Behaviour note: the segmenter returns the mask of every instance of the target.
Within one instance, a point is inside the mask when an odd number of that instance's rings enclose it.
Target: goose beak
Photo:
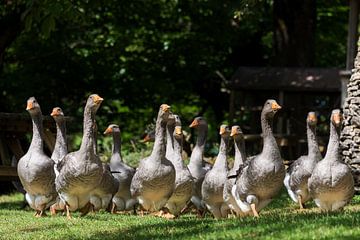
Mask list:
[[[182,133],[182,128],[180,126],[176,126],[175,129],[175,134],[177,135],[181,135]]]
[[[196,120],[192,120],[194,121],[188,126],[191,128],[195,127],[199,125],[199,121],[195,119]]]
[[[342,120],[341,114],[334,114],[333,119],[333,120],[336,125],[339,125],[341,122],[341,118]]]
[[[56,108],[53,108],[53,109],[50,115],[53,117],[54,116],[58,116],[59,114]]]
[[[151,139],[148,133],[142,140],[143,143],[149,142]]]
[[[275,110],[280,110],[282,107],[278,104],[275,102],[273,102],[271,106],[272,109]]]
[[[94,101],[96,104],[100,104],[104,99],[102,98],[98,95],[94,96]]]
[[[162,104],[161,107],[162,111],[164,112],[168,112],[170,108],[170,106],[166,104]]]
[[[32,102],[28,102],[27,105],[26,110],[30,110],[34,108],[34,106]]]
[[[108,127],[104,132],[103,134],[107,135],[108,134],[112,133],[113,132],[112,128]]]

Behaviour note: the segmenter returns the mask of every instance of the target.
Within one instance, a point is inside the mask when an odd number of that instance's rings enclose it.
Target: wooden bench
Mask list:
[[[22,157],[26,151],[28,146],[22,147],[28,144],[26,136],[28,134],[32,135],[32,122],[29,114],[25,113],[22,114],[18,113],[0,113],[0,181],[10,181],[18,179],[17,168],[14,163],[12,165],[12,161],[14,157],[17,161]],[[43,116],[44,134],[44,141],[46,149],[50,154],[52,152],[55,144],[55,137],[56,127],[55,122],[52,117],[48,116]],[[71,121],[73,119],[71,117],[67,117],[67,121]]]

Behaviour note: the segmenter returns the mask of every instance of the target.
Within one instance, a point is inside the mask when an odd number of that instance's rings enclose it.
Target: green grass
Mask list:
[[[319,211],[313,204],[309,204],[309,209],[302,211],[297,210],[297,206],[290,201],[284,191],[280,196],[269,205],[261,214],[260,219],[249,217],[239,219],[233,218],[222,220],[215,220],[209,215],[202,219],[198,219],[192,214],[187,214],[175,220],[167,220],[149,216],[142,217],[131,215],[113,215],[103,212],[81,217],[75,212],[73,220],[68,220],[63,216],[35,218],[32,210],[21,210],[22,196],[18,194],[0,196],[0,239],[122,239],[360,239],[360,196],[356,196],[350,205],[342,212],[326,214]]]

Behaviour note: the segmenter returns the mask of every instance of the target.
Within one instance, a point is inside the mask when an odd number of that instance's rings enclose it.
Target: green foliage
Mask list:
[[[180,115],[184,126],[188,125],[194,116],[201,114],[207,118],[210,125],[210,144],[206,149],[212,149],[212,142],[218,142],[217,127],[227,119],[228,103],[228,91],[224,91],[226,82],[217,75],[219,71],[228,80],[239,65],[254,66],[271,65],[271,61],[274,57],[272,8],[275,1],[269,0],[216,1],[212,0],[188,1],[169,0],[141,1],[126,0],[122,1],[53,1],[47,0],[31,1],[19,0],[0,5],[0,16],[4,18],[14,12],[22,12],[24,29],[5,52],[3,68],[0,72],[0,111],[13,112],[24,112],[24,103],[29,96],[35,95],[41,104],[44,114],[48,114],[54,106],[62,107],[66,115],[71,115],[77,120],[69,125],[74,150],[80,143],[82,111],[88,94],[96,92],[105,98],[97,118],[100,134],[110,122],[120,124],[125,149],[133,149],[133,143],[137,143],[148,124],[152,123],[160,104],[167,103],[173,107],[173,111]],[[317,1],[318,11],[316,42],[316,66],[337,67],[344,65],[346,31],[348,6],[342,1]],[[104,138],[99,134],[100,146]]]

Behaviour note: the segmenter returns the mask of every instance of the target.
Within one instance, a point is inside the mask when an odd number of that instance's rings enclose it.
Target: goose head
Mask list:
[[[57,122],[62,122],[66,119],[65,118],[64,114],[61,108],[59,107],[55,107],[50,114],[54,119]]]
[[[268,118],[272,118],[277,112],[277,111],[281,109],[281,106],[276,102],[277,101],[273,99],[268,99],[265,103],[262,112]]]
[[[153,142],[155,139],[155,131],[153,130],[147,133],[146,134],[141,141],[145,143],[148,142]]]
[[[182,128],[181,126],[175,126],[175,129],[173,134],[174,138],[178,140],[182,140],[183,137]]]
[[[230,133],[231,133],[230,129],[228,125],[223,124],[223,125],[220,126],[219,135],[220,133],[221,138],[228,138],[230,137]]]
[[[340,128],[341,126],[341,125],[343,118],[342,114],[340,110],[341,109],[335,109],[332,111],[331,118],[331,122],[336,128]]]
[[[196,117],[189,126],[190,128],[194,128],[197,129],[195,128],[207,127],[207,123],[205,119],[203,117],[199,116],[200,117]]]
[[[170,109],[171,107],[169,105],[165,104],[161,104],[160,107],[158,116],[163,120],[161,121],[168,121],[170,114],[171,114]]]
[[[39,113],[41,113],[40,105],[39,104],[35,98],[36,97],[30,97],[27,101],[27,105],[26,109],[31,115]]]
[[[118,125],[114,124],[110,124],[106,129],[103,134],[105,135],[109,135],[113,133],[120,133],[120,129]]]
[[[314,112],[309,112],[307,116],[307,124],[310,126],[315,127],[317,123],[318,120],[317,119],[316,113]]]
[[[88,98],[86,105],[90,108],[93,113],[97,113],[96,112],[100,106],[104,99],[97,94],[91,94]]]
[[[244,139],[244,136],[241,128],[239,127],[241,126],[235,125],[233,127],[232,125],[230,136],[234,138],[234,140],[237,140]]]

